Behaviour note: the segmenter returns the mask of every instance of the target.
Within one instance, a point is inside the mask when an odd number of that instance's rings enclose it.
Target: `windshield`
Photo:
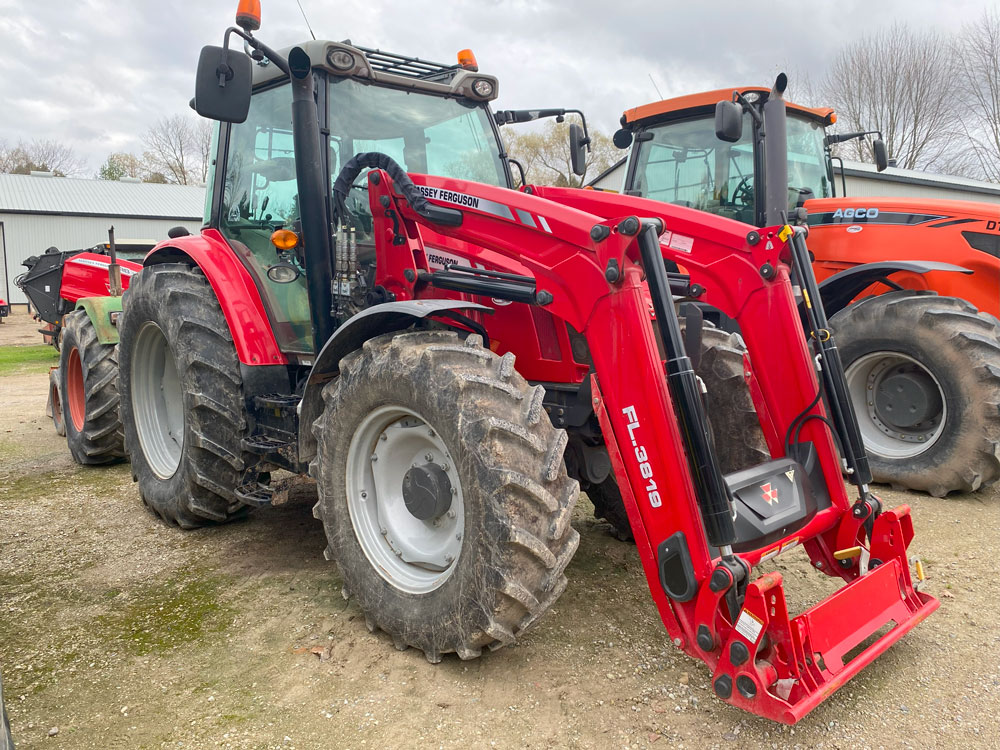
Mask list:
[[[497,186],[509,186],[488,109],[484,105],[456,99],[367,85],[351,78],[330,80],[329,110],[331,159],[331,179],[335,180],[344,164],[358,153],[375,151],[387,154],[407,171],[470,180]],[[362,238],[371,232],[371,219],[365,179],[358,178],[347,207],[355,215]]]
[[[651,140],[637,143],[638,153],[633,188],[644,197],[689,207],[752,223],[754,210],[752,133],[748,115],[744,115],[743,137],[736,143],[727,143],[716,138],[713,118],[701,118],[670,123],[650,128]]]
[[[744,114],[743,138],[732,144],[720,140],[715,136],[714,118],[709,117],[679,121],[651,127],[645,131],[653,136],[650,141],[637,141],[636,163],[632,187],[637,195],[689,207],[755,224],[754,167],[752,136],[753,124],[749,114]],[[810,120],[789,116],[787,120],[788,150],[789,209],[807,197],[831,197],[831,186],[823,141],[823,126]]]
[[[789,115],[787,119],[788,162],[788,173],[790,198],[821,198],[832,197],[831,181],[824,143],[825,132],[823,126],[818,122]],[[795,202],[791,202],[790,208],[795,206]],[[804,191],[812,191],[810,196]]]

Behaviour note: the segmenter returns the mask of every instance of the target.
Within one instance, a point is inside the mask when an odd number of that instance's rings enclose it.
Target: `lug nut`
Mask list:
[[[456,534],[456,539],[457,541],[461,541],[463,536],[461,532],[460,532]]]
[[[367,493],[366,491],[362,491],[360,494],[360,495],[362,499],[366,499],[367,497]]]
[[[455,560],[454,556],[448,553],[445,557],[445,561],[450,564]]]
[[[456,513],[454,509],[449,509],[447,512],[447,517],[451,519],[453,519],[456,517]]]
[[[371,462],[375,462],[378,460],[378,456],[376,454],[372,454],[371,457]]]
[[[425,454],[425,460],[430,463],[433,459],[433,454],[429,452]]]
[[[387,440],[387,436],[385,433],[381,433],[379,438],[381,442],[382,441],[386,441]]]

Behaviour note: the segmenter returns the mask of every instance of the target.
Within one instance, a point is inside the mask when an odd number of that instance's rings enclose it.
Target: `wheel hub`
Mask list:
[[[931,421],[941,410],[942,402],[940,393],[936,385],[927,373],[920,368],[899,366],[881,380],[875,393],[875,410],[879,417],[889,426],[904,429],[913,429]]]
[[[890,351],[878,351],[863,356],[851,363],[846,369],[847,384],[866,448],[872,455],[895,460],[912,458],[924,452],[940,438],[944,431],[947,409],[940,383],[924,365],[910,356]]]
[[[452,573],[462,552],[465,519],[463,490],[458,470],[447,446],[438,432],[420,415],[406,407],[388,405],[376,409],[361,422],[352,438],[347,459],[347,500],[352,525],[361,548],[379,574],[394,587],[411,594],[425,594],[441,586]]]
[[[446,472],[439,464],[427,463],[420,466],[412,466],[403,477],[402,492],[405,505],[410,514],[421,521],[430,521],[443,515],[450,509],[452,502],[451,483]]]

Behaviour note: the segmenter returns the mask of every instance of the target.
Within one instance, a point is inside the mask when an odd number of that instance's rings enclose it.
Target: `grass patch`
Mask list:
[[[52,346],[44,345],[30,345],[26,346],[0,346],[0,375],[25,372],[45,372],[52,366],[57,365],[59,360],[59,354]]]
[[[112,613],[98,618],[98,630],[104,642],[119,642],[127,651],[139,655],[166,652],[179,646],[195,642],[205,636],[222,632],[233,622],[233,612],[218,600],[226,585],[225,580],[188,571],[167,582],[141,589],[131,597],[131,601]]]

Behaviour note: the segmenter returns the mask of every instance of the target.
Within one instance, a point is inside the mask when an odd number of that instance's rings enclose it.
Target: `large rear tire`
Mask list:
[[[162,518],[187,529],[227,521],[245,514],[248,508],[237,501],[234,493],[248,458],[241,447],[247,424],[239,364],[229,327],[211,287],[199,269],[180,264],[153,265],[135,276],[125,297],[120,347],[121,363],[122,418],[128,452],[143,501]]]
[[[897,291],[859,301],[834,315],[829,323],[836,336],[847,376],[848,386],[869,457],[875,481],[943,497],[950,492],[971,492],[1000,479],[1000,322],[964,300],[910,291]]]
[[[553,604],[566,587],[565,568],[577,548],[579,536],[569,523],[579,491],[577,483],[567,476],[563,459],[567,434],[553,428],[543,408],[543,388],[529,385],[514,369],[514,355],[495,356],[475,334],[462,341],[454,332],[421,332],[384,335],[370,341],[340,362],[340,376],[324,388],[324,411],[314,426],[319,451],[310,471],[318,479],[319,499],[313,513],[322,520],[329,544],[325,556],[338,562],[345,596],[355,596],[370,628],[387,631],[398,648],[417,647],[433,663],[451,651],[466,659],[478,657],[483,647],[495,649],[513,642]]]
[[[62,414],[61,426],[65,431],[68,447],[75,462],[84,465],[106,464],[122,459],[125,455],[123,434],[119,411],[118,369],[116,345],[99,343],[95,329],[85,310],[75,310],[65,316],[62,328],[59,375],[60,383],[56,394]],[[60,427],[59,421],[55,421],[57,433]]]
[[[743,356],[745,347],[739,336],[707,325],[702,330],[701,355],[696,372],[705,384],[707,409],[715,446],[723,473],[728,473],[759,464],[771,458],[744,376]],[[634,538],[616,479],[612,473],[604,482],[587,487],[586,492],[595,508],[595,517],[606,521],[611,525],[614,536],[623,541],[632,541]]]

